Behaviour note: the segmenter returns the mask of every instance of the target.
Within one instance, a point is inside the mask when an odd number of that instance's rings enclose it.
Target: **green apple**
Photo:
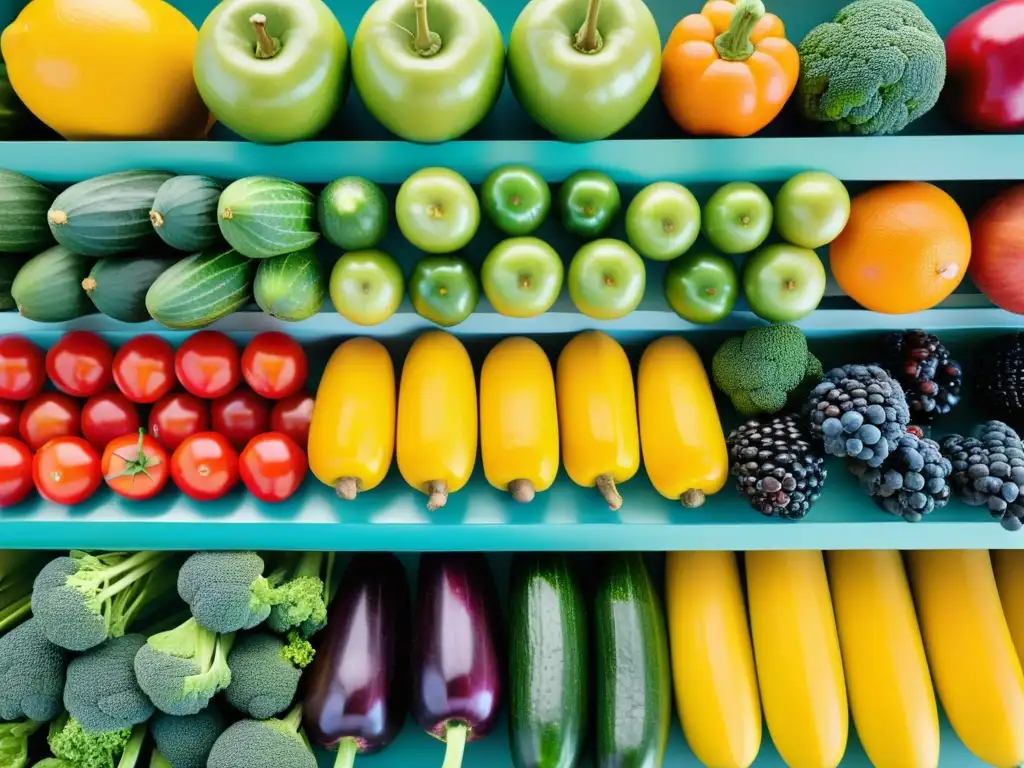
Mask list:
[[[628,207],[625,219],[627,237],[630,243],[643,257],[658,261],[669,261],[678,257],[691,248],[700,233],[701,221],[701,212],[699,204],[693,194],[683,186],[672,182],[657,182],[646,187],[637,194]]]
[[[643,297],[646,284],[646,272],[643,260],[627,243],[613,239],[600,239],[586,244],[577,251],[570,264],[568,275],[568,286],[571,299],[579,311],[592,318],[600,320],[611,320],[623,317],[636,309]]]
[[[826,285],[826,272],[815,251],[790,244],[775,244],[762,248],[744,264],[742,279],[744,292],[752,311],[761,318],[773,322],[793,322],[810,314],[818,305],[823,297]]]
[[[506,316],[523,318],[536,316],[545,312],[553,305],[561,290],[564,274],[564,267],[560,256],[550,245],[534,237],[520,237],[503,240],[488,254],[482,266],[481,275],[484,292],[490,302],[499,313]]]
[[[713,252],[693,252],[673,261],[667,268],[664,278],[664,288],[666,299],[674,311],[685,320],[699,324],[711,324],[724,319],[733,310],[739,294],[739,277],[731,259]]]

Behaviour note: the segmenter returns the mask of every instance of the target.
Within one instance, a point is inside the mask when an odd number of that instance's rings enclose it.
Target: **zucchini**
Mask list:
[[[10,170],[0,170],[0,253],[35,253],[53,244],[53,237],[46,223],[46,213],[55,198],[55,193],[45,186],[25,175]]]
[[[312,246],[321,237],[314,229],[316,218],[316,198],[308,189],[294,182],[271,177],[253,176],[233,182],[221,194],[218,205],[220,230],[225,240],[238,252],[251,258],[268,258],[289,253]]]
[[[514,765],[518,768],[569,768],[578,765],[586,742],[588,719],[588,633],[586,611],[582,587],[566,556],[561,554],[516,554],[511,567],[509,602],[509,636],[510,743]]]
[[[155,280],[147,292],[145,302],[147,310],[151,317],[168,328],[179,330],[201,328],[241,308],[252,300],[252,287],[257,265],[231,248],[188,256],[172,265]]]
[[[159,257],[140,257],[128,259],[102,259],[97,261],[81,285],[98,311],[107,316],[123,322],[133,323],[149,321],[150,317],[145,301],[148,290],[155,280],[175,262],[175,258]]]
[[[94,259],[73,252],[60,245],[49,248],[28,260],[17,273],[11,287],[11,292],[20,314],[29,319],[42,322],[63,322],[95,312],[95,307],[80,286],[94,264]]]
[[[671,683],[666,629],[663,608],[641,553],[617,553],[609,556],[600,570],[594,607],[596,688],[596,735],[598,768],[625,766],[658,766],[662,764],[668,736],[671,714]]]
[[[15,256],[7,256],[0,259],[0,310],[10,310],[16,308],[16,303],[12,296],[11,291],[14,279],[17,273],[26,262],[26,258]]]
[[[285,321],[297,321],[307,319],[319,311],[327,294],[327,280],[324,269],[313,249],[304,250],[260,261],[255,280],[254,295],[256,302],[264,312]]]
[[[74,184],[58,195],[47,213],[49,228],[58,243],[78,253],[91,256],[102,257],[125,254],[141,248],[155,236],[149,217],[157,191],[164,182],[171,178],[170,174],[156,171],[136,170],[108,174]]]
[[[149,214],[150,221],[160,238],[171,247],[189,253],[194,253],[214,248],[221,238],[217,217],[218,202],[223,186],[213,179],[196,175],[175,176],[162,184],[158,190]]]

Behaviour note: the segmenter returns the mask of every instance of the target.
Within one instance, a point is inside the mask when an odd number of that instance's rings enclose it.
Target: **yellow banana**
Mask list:
[[[1024,584],[1024,550],[992,550],[991,557],[1002,608],[1019,661],[1024,668],[1024,600],[1020,590]]]

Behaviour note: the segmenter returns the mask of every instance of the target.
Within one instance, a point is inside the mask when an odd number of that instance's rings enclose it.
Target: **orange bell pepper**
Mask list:
[[[674,28],[663,52],[660,92],[670,115],[681,128],[694,135],[748,136],[767,126],[779,113],[794,90],[799,74],[799,57],[796,48],[785,37],[785,26],[777,16],[766,13],[762,0],[709,0],[699,14],[686,15]]]

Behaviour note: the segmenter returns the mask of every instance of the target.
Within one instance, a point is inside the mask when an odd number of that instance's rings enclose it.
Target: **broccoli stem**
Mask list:
[[[725,60],[734,61],[743,61],[750,58],[755,49],[750,39],[753,30],[756,25],[765,15],[765,7],[762,0],[738,0],[732,15],[729,29],[718,36],[714,43],[720,57]]]
[[[107,586],[93,599],[97,602],[103,602],[112,598],[151,572],[169,557],[169,553],[149,552],[144,552],[129,558],[120,565],[109,571],[102,572]]]
[[[29,594],[16,601],[9,604],[0,611],[0,634],[19,625],[31,615],[31,595]]]
[[[118,763],[117,768],[135,768],[140,758],[147,731],[147,724],[143,723],[134,727],[131,737],[125,746]]]
[[[288,728],[297,733],[298,733],[302,723],[303,711],[303,705],[299,703],[286,715],[280,719]]]
[[[339,742],[338,749],[338,754],[333,768],[352,768],[358,753],[358,748],[355,739],[351,737],[346,737]]]

